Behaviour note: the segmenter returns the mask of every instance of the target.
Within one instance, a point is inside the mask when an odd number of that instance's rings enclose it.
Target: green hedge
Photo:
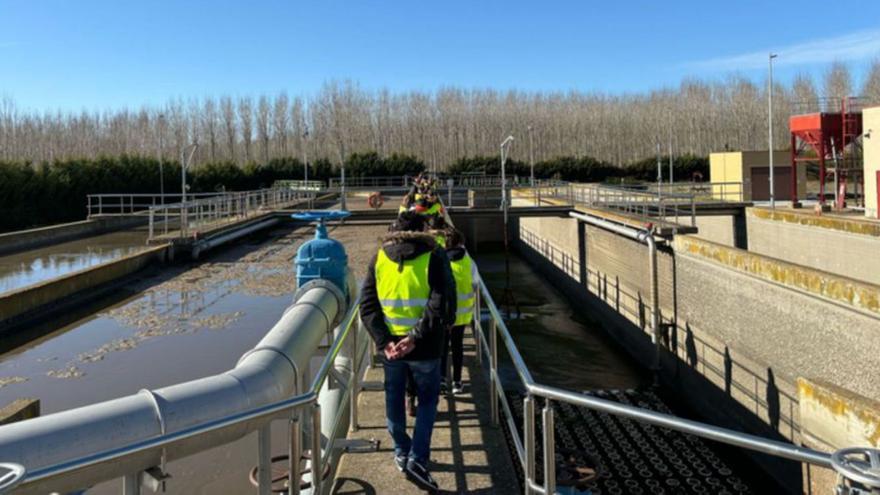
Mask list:
[[[86,195],[101,193],[157,193],[159,189],[159,165],[157,159],[122,156],[89,160],[73,160],[34,164],[17,162],[9,163],[0,162],[0,232],[83,219],[86,215]],[[303,163],[295,158],[278,158],[261,165],[253,163],[240,167],[230,162],[211,163],[193,167],[187,174],[191,192],[211,192],[221,190],[245,190],[269,187],[278,179],[303,179]],[[619,167],[590,158],[561,157],[536,163],[536,177],[590,182],[653,181],[656,177],[656,160],[652,158]],[[414,175],[425,170],[425,164],[414,156],[395,154],[383,159],[375,152],[354,153],[346,159],[346,172],[351,177],[367,176]],[[473,157],[458,160],[448,168],[451,174],[482,172],[489,174],[500,174],[500,157]],[[676,172],[678,180],[689,180],[699,170],[708,181],[708,159],[703,157],[686,156],[676,158]],[[309,179],[324,180],[338,175],[337,167],[324,158],[310,164]],[[180,193],[180,167],[178,162],[164,162],[165,192]],[[507,164],[507,173],[523,176],[529,176],[529,164],[511,159]]]
[[[588,157],[559,157],[535,163],[535,177],[540,178],[552,178],[580,182],[614,182],[655,181],[657,173],[656,157],[649,158],[620,167]],[[450,166],[450,173],[454,174],[475,173],[500,174],[500,156],[492,157],[473,157],[460,159]],[[702,175],[704,181],[709,179],[709,165],[708,158],[689,155],[675,157],[674,167],[677,180],[690,181],[698,171]],[[530,170],[528,163],[509,159],[506,164],[506,172],[511,175],[530,176]],[[664,177],[666,180],[668,172],[668,157],[661,157]]]

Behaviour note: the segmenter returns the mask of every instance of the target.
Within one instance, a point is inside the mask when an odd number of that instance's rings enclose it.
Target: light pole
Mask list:
[[[535,186],[534,162],[533,137],[533,133],[532,135],[533,127],[530,125],[528,125],[529,143],[530,167],[530,186],[533,187]]]
[[[661,196],[662,180],[662,172],[661,151],[661,147],[660,138],[658,137],[656,145],[657,151],[657,188],[658,202]]]
[[[158,156],[160,176],[160,202],[164,205],[164,183],[163,150],[164,121],[165,117],[164,114],[159,114],[158,119],[158,125],[159,143]]]
[[[669,127],[669,140],[668,144],[669,156],[669,175],[670,193],[672,189],[671,187],[674,181],[674,171],[673,148],[672,126],[670,122]]]
[[[502,199],[503,221],[503,233],[505,257],[505,277],[506,279],[504,293],[502,299],[502,304],[506,309],[508,316],[511,316],[511,305],[517,309],[517,319],[519,316],[519,307],[514,295],[510,287],[510,264],[509,243],[508,220],[507,188],[506,177],[506,161],[509,153],[509,149],[514,140],[514,136],[509,136],[500,144],[501,160],[501,179]]]
[[[508,222],[507,213],[507,194],[506,171],[506,164],[507,156],[509,153],[509,148],[515,138],[513,136],[509,136],[500,144],[501,162],[501,178],[502,200],[502,207],[504,218],[505,230]]]
[[[769,176],[770,204],[771,208],[775,208],[774,172],[774,155],[773,132],[773,106],[772,102],[773,86],[773,59],[777,57],[777,54],[769,53],[768,58],[769,73],[768,80],[768,128],[769,160]]]
[[[304,173],[304,187],[307,187],[308,179],[308,169],[309,171],[308,162],[308,146],[309,130],[308,125],[305,125],[305,129],[303,135],[303,151]]]
[[[185,236],[188,229],[188,214],[186,200],[186,193],[187,189],[186,180],[186,171],[198,146],[197,142],[185,147],[181,151],[181,196],[181,208],[182,212],[181,217],[181,236]],[[185,159],[187,149],[190,149],[189,156]]]

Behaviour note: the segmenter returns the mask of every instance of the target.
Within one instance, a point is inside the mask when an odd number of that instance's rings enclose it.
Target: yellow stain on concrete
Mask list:
[[[676,236],[674,243],[676,251],[706,259],[736,270],[790,287],[805,291],[852,307],[880,315],[880,286],[875,285],[803,266],[756,254],[689,236]]]
[[[818,381],[813,381],[800,377],[797,382],[801,416],[801,424],[807,433],[820,439],[834,448],[840,448],[861,445],[880,447],[880,403],[858,395],[841,387]]]
[[[873,222],[860,219],[846,218],[830,215],[819,215],[801,211],[773,209],[759,207],[752,207],[747,209],[748,214],[759,219],[776,221],[845,232],[876,237],[880,237],[880,222]]]

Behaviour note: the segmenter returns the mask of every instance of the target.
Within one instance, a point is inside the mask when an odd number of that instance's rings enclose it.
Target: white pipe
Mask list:
[[[649,269],[651,280],[651,319],[652,341],[655,347],[655,352],[653,366],[654,372],[659,372],[661,355],[660,319],[657,256],[657,246],[653,234],[648,230],[637,230],[591,216],[570,211],[569,216],[578,220],[633,239],[648,246],[649,256]]]
[[[72,462],[91,455],[219,419],[235,413],[281,400],[305,389],[309,385],[297,383],[298,368],[303,368],[344,313],[346,304],[340,291],[319,283],[305,289],[296,301],[258,344],[244,355],[234,368],[224,373],[152,391],[143,390],[137,394],[53,414],[0,427],[0,458],[24,465],[34,482],[20,486],[20,493],[70,492],[162,464],[163,449],[151,450],[110,463],[100,463],[59,477],[39,479],[40,471]],[[165,460],[173,460],[233,441],[259,428],[266,421],[256,421],[251,423],[237,424],[210,434],[186,439],[168,446],[164,451]]]

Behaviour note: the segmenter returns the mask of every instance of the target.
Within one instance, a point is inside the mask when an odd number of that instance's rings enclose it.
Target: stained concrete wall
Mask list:
[[[34,315],[37,311],[43,311],[64,300],[96,289],[140,270],[152,263],[165,260],[169,249],[169,246],[159,246],[85,269],[41,283],[3,294],[0,298],[0,335],[7,328],[17,323],[21,319]]]
[[[107,217],[96,219],[88,220],[0,234],[0,254],[7,254],[33,248],[65,242],[71,240],[105,233],[146,223],[146,219],[126,217]]]
[[[708,240],[732,247],[737,247],[737,222],[735,216],[731,215],[721,215],[717,216],[696,216],[696,225],[698,229],[696,236]]]
[[[755,253],[880,285],[880,223],[861,219],[845,218],[833,215],[818,216],[809,212],[753,207],[747,209],[746,216],[749,250]]]
[[[713,423],[797,442],[802,441],[797,382],[799,377],[820,377],[865,398],[880,398],[880,385],[869,371],[880,367],[880,310],[876,302],[880,287],[834,276],[685,235],[672,246],[664,247],[659,255],[660,298],[663,321],[668,324],[663,357],[663,381],[687,403]],[[518,247],[534,264],[554,279],[555,284],[590,312],[610,334],[647,367],[654,355],[648,334],[650,285],[647,276],[647,249],[636,242],[593,227],[586,226],[586,280],[580,280],[577,225],[573,219],[522,219]],[[788,486],[809,487],[802,479],[800,465],[757,455],[757,459]]]

